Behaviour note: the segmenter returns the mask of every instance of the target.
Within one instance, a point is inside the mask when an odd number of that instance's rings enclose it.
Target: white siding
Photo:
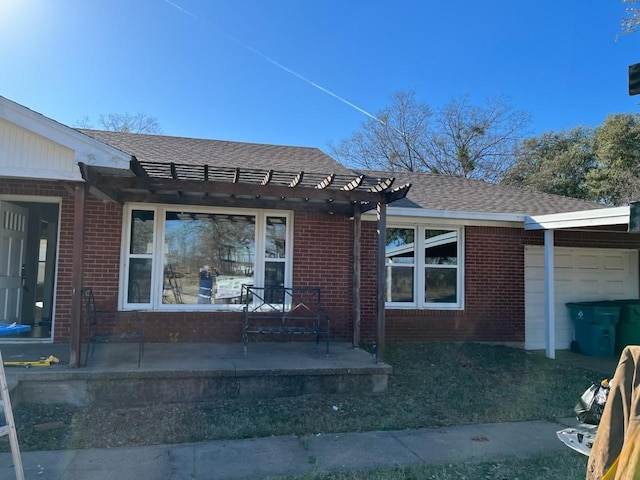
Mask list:
[[[5,120],[0,119],[0,176],[8,177],[75,180],[82,181],[79,169],[74,160],[74,152],[67,148]]]
[[[627,250],[572,248],[556,247],[554,256],[555,268],[555,328],[556,348],[561,349],[568,349],[573,338],[573,326],[566,303],[571,302],[634,298],[638,298],[638,252]],[[545,349],[545,313],[544,254],[543,247],[533,246],[525,246],[525,349]]]

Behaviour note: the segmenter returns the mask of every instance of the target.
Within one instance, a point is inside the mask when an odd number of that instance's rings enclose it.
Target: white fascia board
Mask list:
[[[629,225],[630,209],[629,205],[621,207],[616,207],[552,214],[540,215],[527,217],[525,221],[525,230],[544,230],[570,228],[589,227],[613,225]]]
[[[392,217],[396,220],[414,220],[418,221],[431,220],[445,220],[454,221],[458,224],[463,224],[474,225],[472,224],[485,225],[508,226],[522,227],[527,216],[523,214],[513,214],[485,212],[452,211],[402,207],[394,207],[388,206],[387,211],[387,216]],[[362,216],[363,220],[375,220],[376,216],[375,211],[369,211]]]
[[[116,168],[129,170],[131,156],[121,151],[94,139],[67,126],[5,98],[0,95],[0,117],[18,126],[74,151],[74,161],[77,163],[81,162],[93,166]]]
[[[79,172],[64,172],[56,170],[26,168],[8,167],[3,167],[0,178],[5,177],[13,180],[18,179],[33,180],[33,179],[56,180],[62,180],[83,182],[82,178]]]

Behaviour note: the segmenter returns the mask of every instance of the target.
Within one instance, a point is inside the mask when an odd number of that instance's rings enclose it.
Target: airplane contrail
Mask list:
[[[251,52],[277,67],[338,100],[372,119],[377,121],[384,125],[385,123],[374,115],[331,91],[312,81],[295,71],[285,66],[254,48],[241,41],[223,30],[215,27],[221,33],[228,38]],[[166,0],[164,1],[182,13],[191,17],[197,20],[201,20],[196,15],[170,0]]]

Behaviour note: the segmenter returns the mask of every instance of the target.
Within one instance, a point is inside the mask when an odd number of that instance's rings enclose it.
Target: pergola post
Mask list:
[[[76,253],[73,257],[72,268],[72,288],[71,311],[70,334],[70,346],[69,367],[80,367],[81,349],[81,331],[82,309],[82,298],[81,291],[83,280],[84,227],[85,225],[85,210],[86,184],[74,186],[74,225],[73,248]]]
[[[360,295],[361,281],[361,235],[362,225],[360,208],[356,206],[353,217],[353,345],[355,348],[359,347],[361,335],[360,327],[361,321],[361,299]]]
[[[377,219],[377,259],[376,263],[377,269],[377,290],[376,294],[377,332],[376,361],[384,361],[386,341],[385,336],[386,323],[385,312],[385,298],[386,276],[385,260],[386,238],[386,225],[387,207],[386,203],[378,202],[376,207]]]

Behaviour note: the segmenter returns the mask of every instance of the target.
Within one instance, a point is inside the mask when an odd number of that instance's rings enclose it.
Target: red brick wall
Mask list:
[[[345,216],[324,214],[296,213],[294,217],[294,246],[293,285],[299,287],[321,287],[323,305],[332,316],[332,339],[348,339],[351,335],[352,222]],[[100,201],[89,197],[87,201],[85,241],[85,256],[84,285],[93,286],[98,308],[115,309],[117,304],[122,219],[122,211],[119,205]],[[165,342],[175,337],[176,333],[181,341],[240,341],[242,316],[238,313],[226,312],[145,312],[146,326],[146,335],[149,341]]]
[[[316,213],[296,213],[294,223],[294,246],[293,285],[299,287],[321,287],[322,303],[331,316],[331,334],[333,339],[347,340],[352,338],[352,317],[353,239],[353,223],[347,216]]]
[[[294,249],[293,286],[316,286],[322,288],[323,304],[332,315],[332,337],[342,339],[351,338],[352,308],[351,304],[352,252],[352,225],[347,217],[338,215],[296,213],[294,219]],[[122,227],[122,208],[119,204],[102,201],[88,194],[86,198],[85,248],[83,259],[83,285],[93,287],[98,310],[113,310],[117,308]],[[62,197],[59,253],[58,260],[55,320],[55,342],[68,342],[70,334],[72,264],[78,253],[73,244],[74,224],[74,200],[72,193],[75,182],[0,180],[0,194]],[[241,340],[241,314],[236,312],[141,312],[146,321],[146,335],[149,341],[166,342],[176,338],[180,341],[217,341],[228,342]],[[114,331],[118,326],[107,322],[103,328]],[[120,318],[124,323],[129,314],[122,311]]]
[[[386,309],[386,333],[388,341],[487,341],[518,342],[524,340],[524,252],[522,242],[522,230],[490,227],[466,227],[465,232],[465,310],[442,310]],[[363,339],[375,340],[375,284],[370,284],[364,297],[373,302],[365,317],[363,307]],[[375,264],[375,248],[371,246],[362,252],[367,256],[367,275],[374,275],[373,268]],[[375,236],[375,224],[367,223],[367,237]]]
[[[543,231],[528,232],[515,228],[481,227],[465,227],[465,307],[463,311],[441,310],[414,310],[386,309],[386,333],[388,341],[479,341],[524,342],[524,245],[544,245]],[[640,249],[640,235],[606,232],[576,232],[560,231],[555,233],[555,245],[563,247],[608,248]],[[363,306],[362,335],[365,340],[375,340],[375,282],[363,286],[363,300],[368,299],[368,306]],[[363,246],[363,277],[368,276],[375,279],[375,223],[365,221],[363,230],[367,247]]]
[[[543,232],[525,232],[518,228],[466,227],[465,232],[465,307],[463,311],[441,310],[386,310],[387,339],[391,341],[489,341],[522,342],[524,338],[524,244],[543,245]],[[346,216],[297,212],[294,217],[294,244],[293,285],[321,287],[323,304],[332,316],[332,339],[347,340],[352,339],[352,283],[353,269],[352,223]],[[88,195],[86,202],[86,219],[83,285],[94,287],[98,309],[115,309],[117,305],[122,221],[121,205],[102,201]],[[73,182],[0,180],[0,194],[54,196],[62,198],[55,320],[55,342],[65,342],[69,339],[72,263],[78,254],[73,244],[74,213]],[[236,312],[143,312],[147,325],[147,336],[150,341],[165,342],[177,337],[178,341],[241,341],[241,315]],[[362,223],[361,334],[363,340],[376,340],[376,222]],[[592,232],[555,232],[556,246],[615,248],[640,248],[640,235]]]

